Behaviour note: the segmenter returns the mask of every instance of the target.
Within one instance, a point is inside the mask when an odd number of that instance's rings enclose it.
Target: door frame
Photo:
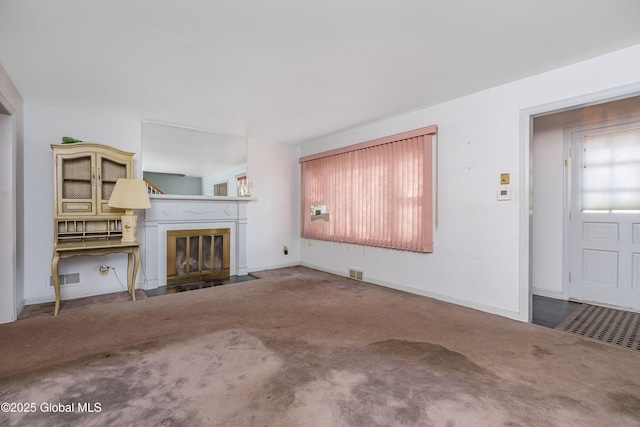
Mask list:
[[[11,212],[8,218],[4,218],[3,222],[0,226],[0,264],[5,280],[0,281],[0,293],[3,301],[0,305],[0,323],[16,321],[17,315],[16,292],[17,280],[17,215],[16,208],[17,204],[16,193],[16,139],[15,135],[16,121],[15,110],[0,90],[0,155],[5,157],[4,162],[10,163],[10,167],[2,170],[0,177],[0,184],[2,193],[9,193],[9,200],[4,200]]]
[[[531,283],[532,269],[532,262],[531,258],[533,238],[532,231],[532,221],[531,200],[533,192],[531,184],[533,180],[531,163],[532,159],[531,152],[531,146],[533,127],[532,123],[534,118],[546,115],[623,99],[640,95],[640,82],[614,88],[527,108],[520,110],[520,159],[519,192],[522,196],[519,201],[519,307],[520,321],[532,322],[532,287]]]

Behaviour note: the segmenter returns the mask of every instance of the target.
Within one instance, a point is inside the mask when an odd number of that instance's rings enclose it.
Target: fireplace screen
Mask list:
[[[167,231],[167,285],[204,280],[212,278],[229,277],[230,273],[230,229],[185,230],[175,230]]]

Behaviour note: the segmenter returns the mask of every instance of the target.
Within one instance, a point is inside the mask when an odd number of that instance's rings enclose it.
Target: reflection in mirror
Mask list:
[[[142,160],[143,178],[161,194],[234,196],[238,196],[238,180],[246,176],[246,166],[247,150],[246,137],[149,121],[142,121]]]

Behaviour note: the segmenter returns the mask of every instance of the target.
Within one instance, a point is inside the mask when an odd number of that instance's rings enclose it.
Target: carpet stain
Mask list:
[[[553,352],[545,348],[536,345],[533,346],[532,355],[537,359],[542,359],[548,356],[552,356]]]
[[[463,354],[450,350],[443,346],[427,342],[418,342],[393,339],[377,342],[368,345],[367,349],[373,353],[396,357],[416,360],[434,368],[438,368],[465,374],[489,374],[486,370],[471,361]]]
[[[615,405],[620,412],[630,415],[636,419],[640,419],[640,396],[634,395],[627,393],[609,393],[608,397],[613,401],[614,407]]]
[[[568,425],[580,425],[572,414],[579,409],[586,415],[596,410],[567,395],[548,395],[537,390],[534,384],[501,378],[460,353],[434,343],[392,339],[372,343],[360,348],[332,348],[312,345],[299,339],[270,339],[264,343],[284,360],[280,370],[266,382],[253,401],[250,410],[262,413],[279,413],[282,424],[316,426],[315,417],[334,419],[336,425],[387,426],[392,419],[395,425],[549,425],[549,412],[566,421]]]

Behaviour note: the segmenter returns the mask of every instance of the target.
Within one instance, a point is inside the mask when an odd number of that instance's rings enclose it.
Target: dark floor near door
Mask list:
[[[257,279],[256,277],[249,275],[236,276],[238,275],[225,278],[211,279],[188,283],[166,286],[160,287],[156,289],[144,290],[146,296],[150,297],[188,291],[190,290],[207,288],[229,284],[244,282]]]
[[[534,295],[533,298],[533,314],[532,323],[551,328],[555,328],[575,310],[575,309],[581,305],[578,303]]]

